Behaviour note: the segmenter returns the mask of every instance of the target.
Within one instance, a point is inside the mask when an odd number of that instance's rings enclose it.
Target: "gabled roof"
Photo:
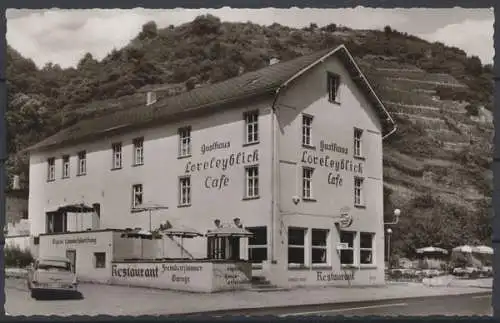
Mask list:
[[[159,100],[154,104],[148,106],[144,104],[133,108],[96,118],[82,121],[26,149],[27,151],[44,150],[64,145],[93,140],[133,129],[144,128],[202,114],[209,113],[218,109],[229,109],[235,106],[228,104],[240,100],[255,97],[275,94],[277,90],[285,86],[330,56],[337,55],[344,63],[352,78],[363,91],[372,104],[377,108],[383,125],[391,125],[390,131],[394,126],[393,120],[344,45],[332,49],[324,50],[283,62],[274,64],[252,72],[214,84],[197,88],[179,95]]]

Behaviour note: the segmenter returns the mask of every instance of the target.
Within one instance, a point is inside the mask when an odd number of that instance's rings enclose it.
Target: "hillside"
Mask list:
[[[159,30],[153,22],[146,24],[128,46],[114,50],[100,62],[88,54],[80,61],[77,68],[62,69],[57,65],[49,64],[41,69],[12,49],[8,48],[7,67],[9,111],[7,116],[9,161],[8,166],[9,175],[19,173],[26,185],[28,172],[27,156],[16,152],[80,119],[127,108],[144,99],[143,91],[149,88],[158,89],[160,96],[171,95],[197,87],[216,82],[265,66],[273,56],[286,60],[314,51],[345,44],[355,58],[398,123],[399,130],[386,142],[384,150],[385,202],[388,221],[394,208],[402,209],[403,215],[399,224],[393,227],[393,252],[406,256],[417,247],[436,245],[447,248],[466,243],[489,243],[491,230],[489,213],[492,178],[490,169],[493,127],[491,114],[493,86],[491,66],[483,66],[477,57],[468,57],[462,50],[424,40],[386,28],[382,31],[353,30],[333,24],[319,29],[315,24],[300,30],[275,24],[266,27],[248,23],[222,23],[214,16],[200,16],[189,24]]]

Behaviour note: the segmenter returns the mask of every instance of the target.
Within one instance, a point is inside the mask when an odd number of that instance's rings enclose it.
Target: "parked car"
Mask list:
[[[73,267],[69,259],[62,257],[44,257],[36,260],[28,269],[27,284],[31,294],[31,297],[36,299],[41,293],[46,292],[54,293],[61,292],[72,292],[77,293],[78,282],[77,277],[73,270]]]
[[[453,269],[453,275],[461,277],[476,278],[474,277],[479,276],[480,273],[478,269],[474,267],[469,267],[458,267]]]

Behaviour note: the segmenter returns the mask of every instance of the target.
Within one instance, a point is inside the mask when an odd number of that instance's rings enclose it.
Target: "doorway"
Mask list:
[[[66,257],[70,260],[72,267],[72,272],[75,273],[76,273],[76,250],[70,249],[71,250],[66,250]]]

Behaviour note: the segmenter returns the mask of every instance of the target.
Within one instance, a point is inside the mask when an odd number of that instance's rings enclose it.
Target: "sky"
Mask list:
[[[139,33],[143,24],[153,20],[161,28],[171,25],[179,25],[193,20],[196,16],[209,13],[218,17],[223,21],[240,22],[250,21],[262,25],[270,25],[274,23],[300,28],[315,22],[319,27],[332,23],[355,29],[382,29],[386,24],[401,32],[406,32],[430,41],[439,41],[445,44],[463,49],[467,54],[479,56],[483,64],[492,63],[494,54],[493,35],[494,9],[463,9],[459,8],[447,9],[375,9],[359,7],[351,9],[328,9],[300,8],[280,9],[271,8],[263,9],[233,9],[226,7],[218,9],[177,9],[163,10],[142,8],[125,10],[118,9],[106,10],[95,9],[85,10],[39,10],[7,9],[7,42],[24,56],[31,59],[40,67],[49,62],[65,67],[75,66],[85,53],[89,52],[97,59],[102,59],[114,48],[121,48]]]

